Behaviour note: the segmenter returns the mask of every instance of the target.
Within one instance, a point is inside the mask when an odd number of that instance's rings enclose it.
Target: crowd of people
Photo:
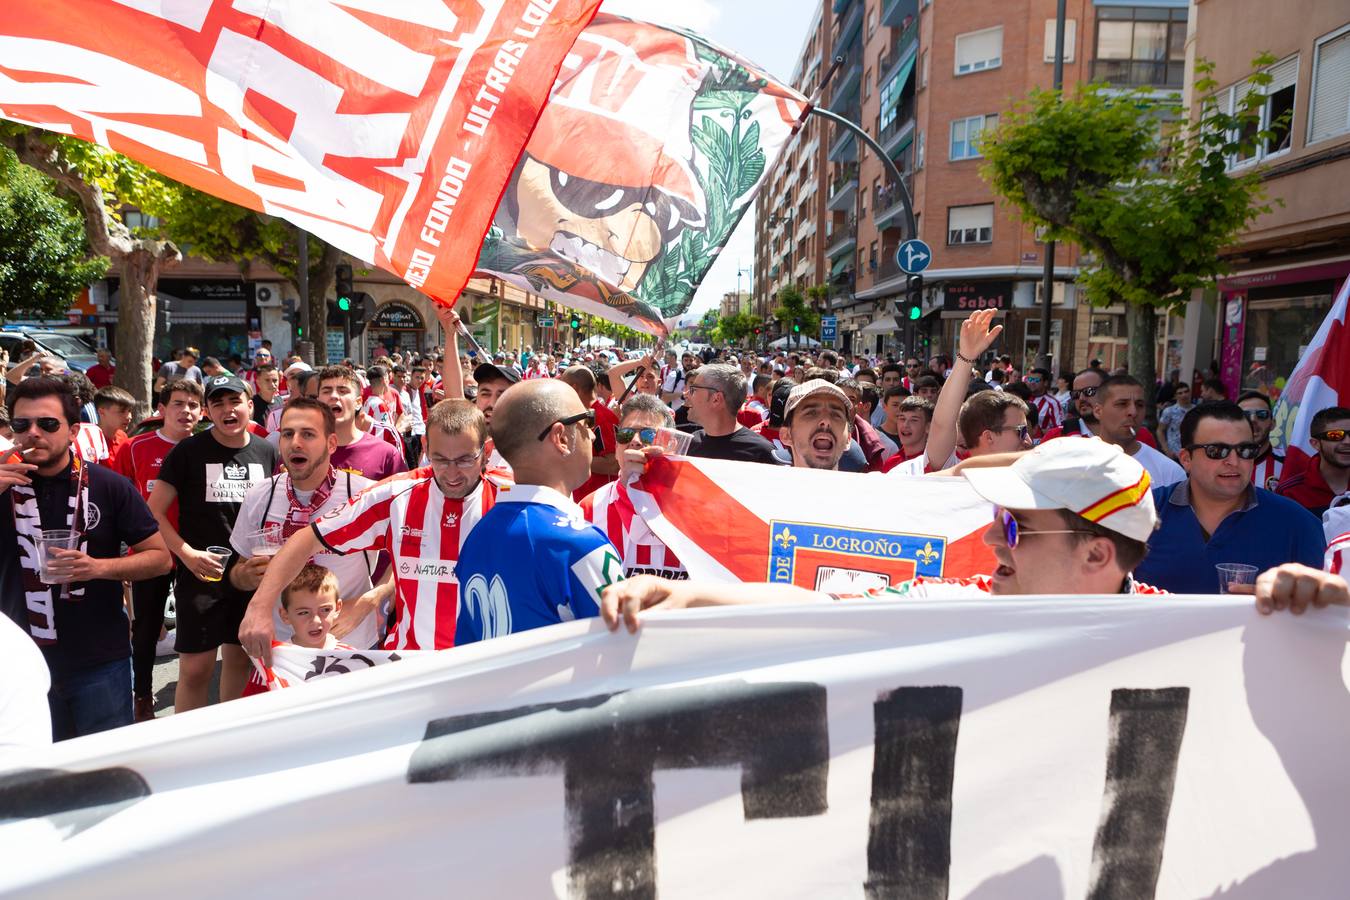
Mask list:
[[[459,317],[443,308],[446,347],[434,354],[380,353],[367,364],[312,365],[259,348],[250,364],[201,357],[188,347],[155,371],[153,411],[140,421],[107,356],[85,376],[33,355],[8,369],[0,431],[0,627],[11,668],[45,689],[51,736],[59,740],[152,718],[154,661],[170,648],[179,655],[175,711],[203,707],[219,660],[221,702],[262,687],[274,647],[436,650],[593,615],[635,626],[642,608],[825,598],[780,585],[700,585],[637,512],[628,487],[661,454],[839,471],[842,477],[957,476],[995,507],[984,538],[997,564],[991,573],[963,579],[917,578],[867,595],[1252,592],[1262,610],[1348,602],[1341,570],[1350,541],[1350,408],[1332,407],[1313,416],[1311,463],[1291,472],[1271,447],[1271,385],[1264,381],[1230,401],[1220,382],[1144,384],[1126,372],[1021,370],[991,352],[1002,329],[988,310],[963,321],[955,357],[879,359],[827,350],[762,354],[751,349],[667,349],[627,360],[609,351],[556,347],[491,355],[461,343]],[[15,734],[8,706],[9,674],[0,679],[0,745]],[[1145,425],[1150,392],[1159,406],[1156,432]],[[170,630],[164,614],[171,595],[176,615]]]

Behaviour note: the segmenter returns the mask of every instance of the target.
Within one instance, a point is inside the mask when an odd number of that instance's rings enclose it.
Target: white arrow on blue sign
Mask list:
[[[901,270],[910,275],[919,274],[930,266],[932,259],[932,252],[930,246],[920,239],[911,239],[904,242],[897,248],[896,255],[897,262]]]

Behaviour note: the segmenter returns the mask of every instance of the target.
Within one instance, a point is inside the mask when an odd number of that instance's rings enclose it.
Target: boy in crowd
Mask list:
[[[287,641],[273,640],[272,648],[288,645],[319,650],[350,650],[354,648],[339,642],[333,634],[332,630],[342,610],[342,602],[338,594],[338,581],[332,571],[316,564],[307,564],[283,590],[277,612],[278,616],[293,632]],[[250,696],[292,686],[286,679],[277,675],[270,667],[256,662],[242,695]]]
[[[94,395],[94,402],[98,427],[102,432],[109,449],[108,466],[128,439],[127,430],[130,426],[135,406],[135,400],[126,390],[113,386],[98,388]]]

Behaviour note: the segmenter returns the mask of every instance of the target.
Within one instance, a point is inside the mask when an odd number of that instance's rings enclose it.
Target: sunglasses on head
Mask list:
[[[1249,420],[1256,420],[1265,421],[1270,419],[1272,415],[1271,411],[1266,409],[1260,409],[1258,410],[1248,410],[1244,411],[1244,416]]]
[[[1099,390],[1099,386],[1093,386],[1082,389],[1070,390],[1070,397],[1075,400],[1083,397],[1090,399],[1096,396]]]
[[[56,417],[39,417],[35,418],[25,417],[17,417],[11,419],[10,425],[12,430],[16,435],[28,432],[35,423],[39,429],[47,433],[56,433],[64,423]]]
[[[1347,435],[1347,430],[1343,429],[1332,429],[1317,434],[1311,435],[1321,441],[1339,442],[1345,439]],[[16,423],[15,428],[16,432],[19,430]],[[16,419],[14,422],[21,421]]]
[[[1231,452],[1236,451],[1239,458],[1246,460],[1253,460],[1260,454],[1261,446],[1251,441],[1238,444],[1215,443],[1195,444],[1183,448],[1193,453],[1197,450],[1203,450],[1206,457],[1212,460],[1222,460],[1227,458]]]
[[[631,443],[635,437],[640,439],[641,443],[645,445],[649,445],[655,440],[657,429],[653,428],[636,428],[616,427],[615,432],[617,442],[621,444]]]

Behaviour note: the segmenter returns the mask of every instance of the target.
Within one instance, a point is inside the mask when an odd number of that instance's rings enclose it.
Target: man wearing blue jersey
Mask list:
[[[498,400],[490,425],[493,442],[514,471],[515,486],[499,492],[496,506],[487,513],[466,539],[455,571],[460,587],[455,642],[456,646],[583,617],[598,616],[601,590],[623,577],[620,556],[602,531],[589,523],[570,495],[590,477],[594,416],[568,384],[552,379],[523,380]]]

